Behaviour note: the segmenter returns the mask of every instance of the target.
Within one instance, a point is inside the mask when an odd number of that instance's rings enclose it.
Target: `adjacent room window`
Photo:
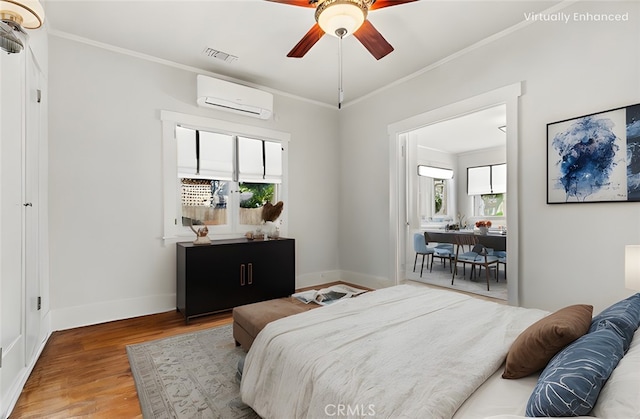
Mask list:
[[[506,194],[483,194],[481,195],[477,195],[473,197],[474,211],[474,216],[499,217],[505,217],[506,201]]]
[[[506,164],[499,164],[497,165],[491,165],[475,167],[469,167],[467,170],[467,194],[473,196],[473,216],[487,216],[504,217],[506,205]]]
[[[447,187],[445,179],[433,179],[434,191],[434,216],[444,215],[443,216],[448,214],[447,209],[448,204],[447,193]]]
[[[254,127],[245,127],[223,121],[212,120],[167,112],[163,112],[163,135],[165,158],[165,238],[192,235],[191,227],[207,225],[211,236],[217,235],[238,236],[253,230],[262,223],[262,208],[266,202],[286,201],[286,146],[288,135]],[[280,217],[280,221],[284,222],[285,211]]]
[[[473,167],[467,168],[467,191],[468,195],[494,194],[499,193],[506,193],[506,163],[501,164]]]
[[[436,176],[452,176],[453,171],[449,169],[432,168],[427,166],[420,165],[418,168],[418,209],[421,224],[432,222],[442,222],[450,220],[449,209],[449,197],[451,193],[451,188],[450,179],[444,179]],[[430,169],[436,169],[431,172]]]

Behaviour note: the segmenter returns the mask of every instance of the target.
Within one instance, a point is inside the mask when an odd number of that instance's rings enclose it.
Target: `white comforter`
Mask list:
[[[512,342],[522,330],[548,313],[544,311],[512,307],[475,299],[461,294],[413,285],[401,285],[369,293],[328,306],[272,322],[258,335],[246,359],[241,387],[242,400],[253,408],[262,418],[311,418],[334,417],[421,418],[450,418],[464,401],[501,365]]]

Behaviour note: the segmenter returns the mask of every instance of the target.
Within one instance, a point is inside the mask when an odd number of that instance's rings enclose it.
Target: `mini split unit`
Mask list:
[[[198,105],[261,119],[269,119],[273,112],[273,94],[253,88],[201,75],[197,75],[197,101]]]

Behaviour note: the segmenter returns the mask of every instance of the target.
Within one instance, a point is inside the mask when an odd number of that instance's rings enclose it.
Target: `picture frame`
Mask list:
[[[611,202],[640,202],[640,103],[622,107],[547,124],[547,204]]]

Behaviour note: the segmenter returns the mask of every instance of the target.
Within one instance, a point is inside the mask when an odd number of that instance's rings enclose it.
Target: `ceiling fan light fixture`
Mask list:
[[[317,5],[315,16],[316,20],[323,31],[328,34],[337,37],[342,37],[350,35],[359,29],[367,17],[369,2],[365,0],[325,0]],[[342,29],[346,30],[346,34],[341,30]],[[343,34],[341,36],[338,31]]]
[[[44,9],[38,0],[2,0],[0,3],[0,20],[7,22],[13,22],[19,25],[23,28],[30,29],[36,29],[42,26],[44,19]]]
[[[0,49],[10,54],[13,53],[18,53],[22,51],[24,47],[23,42],[15,35],[14,31],[15,31],[14,27],[10,24],[0,21]]]

